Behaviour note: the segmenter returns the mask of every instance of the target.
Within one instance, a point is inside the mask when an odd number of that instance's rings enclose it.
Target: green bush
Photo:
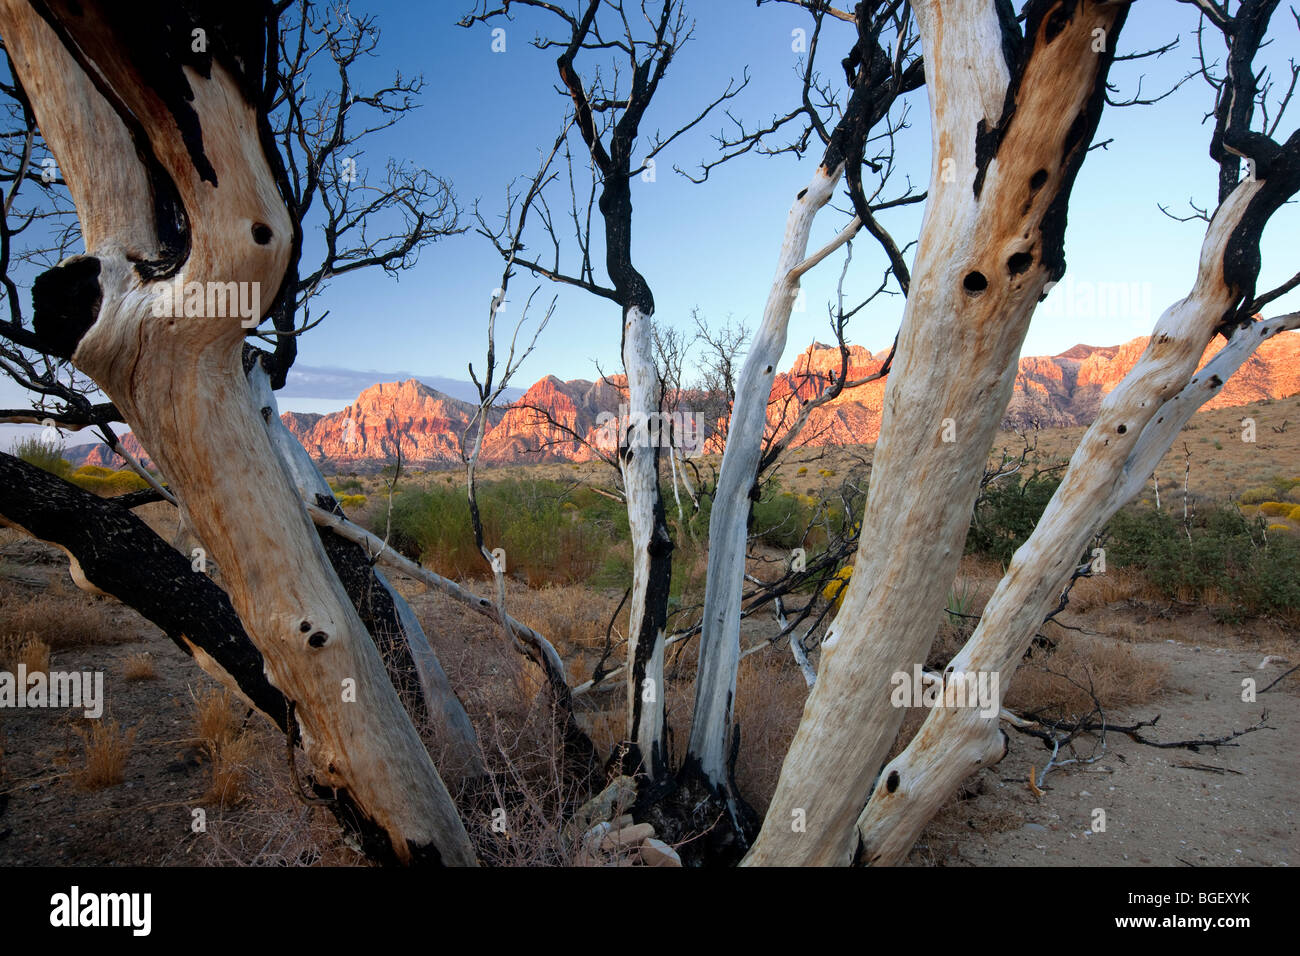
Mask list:
[[[523,578],[530,586],[576,583],[587,580],[601,570],[609,544],[626,534],[626,516],[619,504],[583,489],[573,490],[557,482],[505,479],[479,483],[478,499],[486,546],[505,549],[506,574]],[[480,577],[490,575],[490,567],[475,545],[466,497],[460,489],[435,485],[425,489],[399,492],[393,500],[391,544],[445,577]],[[372,530],[383,535],[388,509],[379,508],[372,517]]]
[[[1253,505],[1284,499],[1295,501],[1300,501],[1300,497],[1294,497],[1300,494],[1300,479],[1275,476],[1269,480],[1269,484],[1250,488],[1242,494],[1240,500],[1242,504]]]
[[[336,477],[330,484],[331,489],[336,498],[342,494],[356,494],[364,491],[363,485],[359,479],[355,477],[340,478]]]
[[[98,466],[81,466],[67,478],[71,483],[89,492],[106,497],[113,497],[135,491],[143,490],[151,486],[140,475],[130,470],[115,471]]]
[[[47,441],[35,436],[16,440],[9,453],[29,464],[66,479],[71,472],[71,463],[63,457],[64,447],[62,443],[57,441]]]
[[[1005,564],[1032,533],[1047,504],[1061,481],[1055,476],[1041,475],[1022,483],[1011,477],[994,483],[985,490],[984,497],[977,505],[966,541],[966,551],[988,556]]]
[[[103,466],[93,465],[83,465],[76,469],[72,474],[75,476],[105,478],[114,474],[114,470]]]
[[[1220,614],[1228,617],[1271,613],[1291,617],[1300,612],[1300,548],[1292,535],[1266,535],[1262,519],[1248,520],[1233,506],[1202,505],[1186,529],[1179,515],[1129,507],[1116,515],[1109,524],[1108,560],[1117,566],[1139,568],[1156,587],[1172,599],[1219,605]]]

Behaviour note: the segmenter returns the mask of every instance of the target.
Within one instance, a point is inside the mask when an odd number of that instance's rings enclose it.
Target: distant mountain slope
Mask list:
[[[335,467],[376,468],[394,458],[399,438],[404,459],[414,465],[459,464],[461,440],[477,407],[414,379],[367,386],[347,409],[326,415],[285,412],[281,418],[314,457]],[[625,377],[611,375],[597,382],[546,377],[534,384],[509,407],[492,411],[482,453],[483,462],[516,463],[590,460],[603,414],[616,415],[624,398]],[[1062,427],[1089,424],[1104,397],[1134,365],[1147,343],[1145,336],[1116,346],[1077,345],[1057,355],[1022,358],[1006,418],[1016,426]],[[1266,341],[1207,408],[1222,408],[1300,393],[1300,332],[1289,332]],[[878,438],[886,381],[881,379],[847,391],[812,412],[797,444],[818,445],[870,443]],[[796,356],[790,370],[775,377],[769,409],[769,435],[790,428],[802,404],[830,388],[842,365],[838,348],[815,343]],[[877,372],[887,355],[852,346],[849,351],[849,381]],[[117,457],[101,445],[68,449],[70,461],[118,466]],[[133,435],[125,436],[125,445],[133,454],[144,455]],[[694,395],[682,395],[677,404],[689,413]],[[1218,339],[1203,356],[1202,365],[1222,346]],[[716,423],[703,422],[707,434]]]

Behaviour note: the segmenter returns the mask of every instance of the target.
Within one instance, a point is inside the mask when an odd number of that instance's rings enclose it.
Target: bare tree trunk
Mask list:
[[[1018,354],[1031,314],[1047,283],[1063,274],[1064,207],[1100,115],[1108,69],[1127,4],[1085,2],[1067,5],[1030,0],[1023,37],[1008,7],[976,0],[915,3],[923,44],[934,153],[927,205],[898,346],[889,378],[855,572],[842,606],[823,644],[819,673],[783,768],[766,820],[746,864],[848,864],[855,847],[855,824],[904,713],[890,704],[889,677],[925,658],[947,587],[955,576],[982,468],[1014,384]]]
[[[261,100],[268,25],[260,16],[226,20],[177,6],[142,11],[93,2],[45,1],[40,12],[20,0],[0,2],[0,31],[78,208],[87,251],[39,277],[33,288],[34,327],[52,354],[69,358],[110,396],[168,477],[186,518],[223,569],[232,603],[265,659],[267,675],[295,707],[303,743],[321,783],[354,802],[358,813],[386,833],[394,860],[472,865],[474,856],[456,809],[387,678],[380,656],[337,578],[263,427],[242,373],[243,318],[226,302],[214,309],[212,290],[237,287],[268,306],[279,294],[294,248],[295,231],[277,184],[273,144]],[[163,291],[186,290],[181,281],[205,292],[159,309]],[[193,43],[190,26],[204,31],[205,44]]]
[[[869,131],[888,115],[898,96],[920,84],[920,63],[906,64],[908,14],[896,25],[895,55],[886,54],[879,35],[888,18],[869,3],[856,7],[858,36],[845,65],[853,64],[851,96],[827,141],[825,151],[810,183],[798,193],[788,215],[774,280],[769,292],[762,321],[740,373],[710,519],[709,556],[693,722],[681,780],[698,776],[715,797],[723,800],[738,831],[741,814],[729,766],[738,745],[733,733],[737,670],[740,658],[740,624],[750,515],[760,473],[803,428],[813,407],[839,393],[848,372],[841,325],[839,337],[845,362],[839,382],[830,393],[805,403],[792,427],[764,457],[763,448],[772,384],[785,347],[789,320],[803,275],[855,236],[866,218],[886,246],[898,284],[906,292],[909,276],[893,241],[874,220],[859,180],[864,147]],[[811,256],[806,254],[813,221],[830,199],[847,169],[850,194],[857,214],[839,234]],[[798,635],[791,635],[791,646],[800,652]]]
[[[672,543],[659,484],[659,399],[653,353],[652,323],[653,307],[647,312],[633,304],[624,310],[623,357],[628,379],[628,420],[621,422],[620,463],[625,486],[633,560],[633,576],[628,637],[627,708],[629,739],[636,742],[643,769],[654,779],[662,779],[668,770],[665,715],[664,657],[671,570]]]
[[[1197,279],[1190,294],[1164,311],[1142,356],[1117,387],[1109,393],[1071,460],[1069,469],[1029,538],[1017,552],[968,642],[952,660],[946,673],[998,675],[998,690],[1004,694],[1044,615],[1056,601],[1094,532],[1140,491],[1194,412],[1220,391],[1227,380],[1267,338],[1300,325],[1300,312],[1238,327],[1226,346],[1199,372],[1195,369],[1216,330],[1251,294],[1234,275],[1243,241],[1255,244],[1269,213],[1300,187],[1300,137],[1297,133],[1289,170],[1280,164],[1273,179],[1243,181],[1220,206],[1211,221],[1202,248]],[[933,709],[912,743],[882,771],[887,786],[877,788],[859,820],[860,859],[873,865],[902,862],[923,826],[969,775],[999,758],[1004,746],[996,715],[986,719],[978,707],[938,707]]]
[[[708,566],[693,720],[682,777],[697,773],[735,814],[728,762],[731,758],[737,671],[740,655],[740,617],[747,551],[751,493],[756,481],[775,370],[785,348],[787,330],[813,221],[832,196],[844,170],[842,161],[832,169],[820,164],[809,186],[801,191],[790,210],[776,272],[761,324],[751,344],[737,382],[736,396],[710,518]]]
[[[476,732],[410,605],[376,568],[360,544],[341,537],[327,526],[318,526],[317,531],[335,570],[381,652],[394,686],[400,689],[406,705],[418,723],[428,719],[437,737],[449,748],[463,775],[480,776],[484,770]],[[262,353],[254,353],[247,375],[252,395],[272,444],[302,500],[340,514],[331,488],[299,441],[282,422],[269,376],[263,366]]]

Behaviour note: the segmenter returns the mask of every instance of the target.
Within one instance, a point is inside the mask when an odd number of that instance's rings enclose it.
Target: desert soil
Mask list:
[[[1160,618],[1147,641],[1125,641],[1134,652],[1167,665],[1166,691],[1154,699],[1106,714],[1116,725],[1160,717],[1147,734],[1162,741],[1228,734],[1263,721],[1267,726],[1218,748],[1154,749],[1112,732],[1096,761],[1052,770],[1039,797],[1026,783],[1031,766],[1041,771],[1046,754],[1039,740],[1013,733],[1007,759],[981,774],[928,827],[908,861],[914,865],[1293,865],[1300,861],[1296,797],[1300,768],[1300,673],[1292,674],[1253,703],[1242,702],[1242,679],[1253,678],[1260,689],[1300,661],[1295,635],[1266,624],[1219,625],[1203,612],[1174,612],[1130,602],[1096,611],[1112,624],[1125,616],[1136,625]],[[192,810],[205,805],[211,769],[195,735],[193,695],[213,683],[157,629],[117,602],[71,591],[63,555],[35,542],[7,538],[0,548],[0,599],[52,592],[98,604],[113,630],[114,641],[55,649],[50,667],[61,670],[105,670],[109,717],[136,732],[123,783],[98,790],[80,789],[75,776],[84,754],[79,713],[0,710],[0,865],[67,864],[187,865],[242,862],[282,865],[361,862],[310,809],[297,805],[282,785],[262,787],[236,810],[213,809],[209,833],[194,833]],[[129,682],[121,677],[124,660],[145,651],[153,657],[157,678]],[[248,729],[264,736],[262,751],[273,764],[283,745],[254,717]],[[238,846],[223,841],[222,821],[240,825]],[[1095,811],[1105,811],[1105,831],[1092,830]],[[1066,621],[1085,627],[1093,616],[1083,612]],[[1080,745],[1081,756],[1092,756],[1095,740]],[[315,839],[298,840],[305,827]]]

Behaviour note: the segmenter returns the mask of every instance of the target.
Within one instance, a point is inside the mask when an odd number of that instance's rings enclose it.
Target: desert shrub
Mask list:
[[[1172,599],[1219,605],[1219,614],[1228,618],[1275,613],[1290,618],[1300,613],[1300,547],[1291,535],[1267,535],[1262,519],[1248,520],[1234,506],[1202,505],[1185,528],[1180,515],[1132,507],[1117,513],[1108,526],[1107,560],[1119,567],[1139,567],[1157,590]]]
[[[1293,506],[1288,514],[1289,520],[1295,522],[1300,522],[1300,505]]]
[[[154,663],[153,657],[147,652],[140,652],[125,659],[123,663],[123,678],[128,681],[141,681],[157,679],[158,675]]]
[[[68,480],[82,489],[101,496],[110,497],[148,488],[148,484],[140,475],[128,469],[116,471],[98,466],[82,466],[68,476]]]
[[[1270,486],[1261,486],[1248,489],[1242,493],[1240,500],[1243,505],[1257,505],[1271,498],[1274,494],[1274,489]]]
[[[1056,476],[1038,476],[1022,483],[1013,478],[994,483],[986,488],[981,499],[977,503],[966,541],[966,551],[987,556],[1005,564],[1034,530],[1047,504],[1060,482]]]
[[[10,454],[34,466],[66,479],[71,471],[71,463],[63,457],[64,447],[62,443],[57,441],[47,441],[35,436],[17,440],[11,448]]]
[[[336,499],[338,503],[342,508],[347,509],[357,508],[365,506],[367,499],[366,494],[336,494]]]
[[[364,491],[363,485],[359,479],[355,477],[337,478],[329,484],[336,497],[341,494],[360,493]]]
[[[121,783],[125,777],[125,767],[136,736],[135,728],[128,731],[120,729],[117,720],[90,720],[85,728],[74,728],[83,741],[85,749],[85,766],[74,774],[74,782],[83,789],[94,790]]]
[[[1250,488],[1241,495],[1241,503],[1253,505],[1285,499],[1293,501],[1300,501],[1300,497],[1293,497],[1300,494],[1300,479],[1281,476],[1275,476],[1270,479],[1268,484]]]
[[[1288,503],[1273,501],[1260,502],[1259,509],[1260,513],[1271,517],[1284,516],[1288,515],[1291,511],[1291,507]]]
[[[508,479],[479,483],[478,499],[486,544],[505,550],[506,574],[522,577],[529,585],[570,584],[586,580],[600,569],[606,548],[621,535],[626,537],[626,516],[620,505],[589,492],[586,497],[557,482]],[[463,493],[450,487],[433,486],[427,489],[405,491],[394,497],[392,545],[448,577],[487,576],[491,570],[475,546],[468,507]],[[386,508],[374,516],[375,533],[384,534]]]
[[[1267,525],[1267,530],[1269,533],[1282,532],[1288,532],[1291,530],[1289,525],[1277,523]]]
[[[800,501],[790,493],[767,493],[753,506],[752,513],[751,533],[765,544],[784,549],[795,547],[801,541],[808,522]]]
[[[821,545],[825,540],[824,529],[818,526],[817,518],[823,517],[821,504],[814,496],[782,491],[778,482],[773,480],[766,485],[760,500],[753,505],[750,535],[767,545],[785,550],[794,548]]]
[[[392,502],[390,543],[400,552],[445,576],[457,578],[485,573],[484,560],[475,547],[465,497],[450,488],[432,486],[426,490],[410,489],[397,492]],[[388,518],[387,509],[381,509],[373,518],[372,531],[381,536],[385,534]]]
[[[836,611],[840,607],[847,592],[849,582],[853,572],[853,566],[847,565],[835,573],[831,580],[823,587],[822,594],[825,599],[834,603]]]
[[[75,476],[82,476],[102,478],[107,477],[114,474],[114,470],[103,466],[86,464],[79,467],[72,473]]]

